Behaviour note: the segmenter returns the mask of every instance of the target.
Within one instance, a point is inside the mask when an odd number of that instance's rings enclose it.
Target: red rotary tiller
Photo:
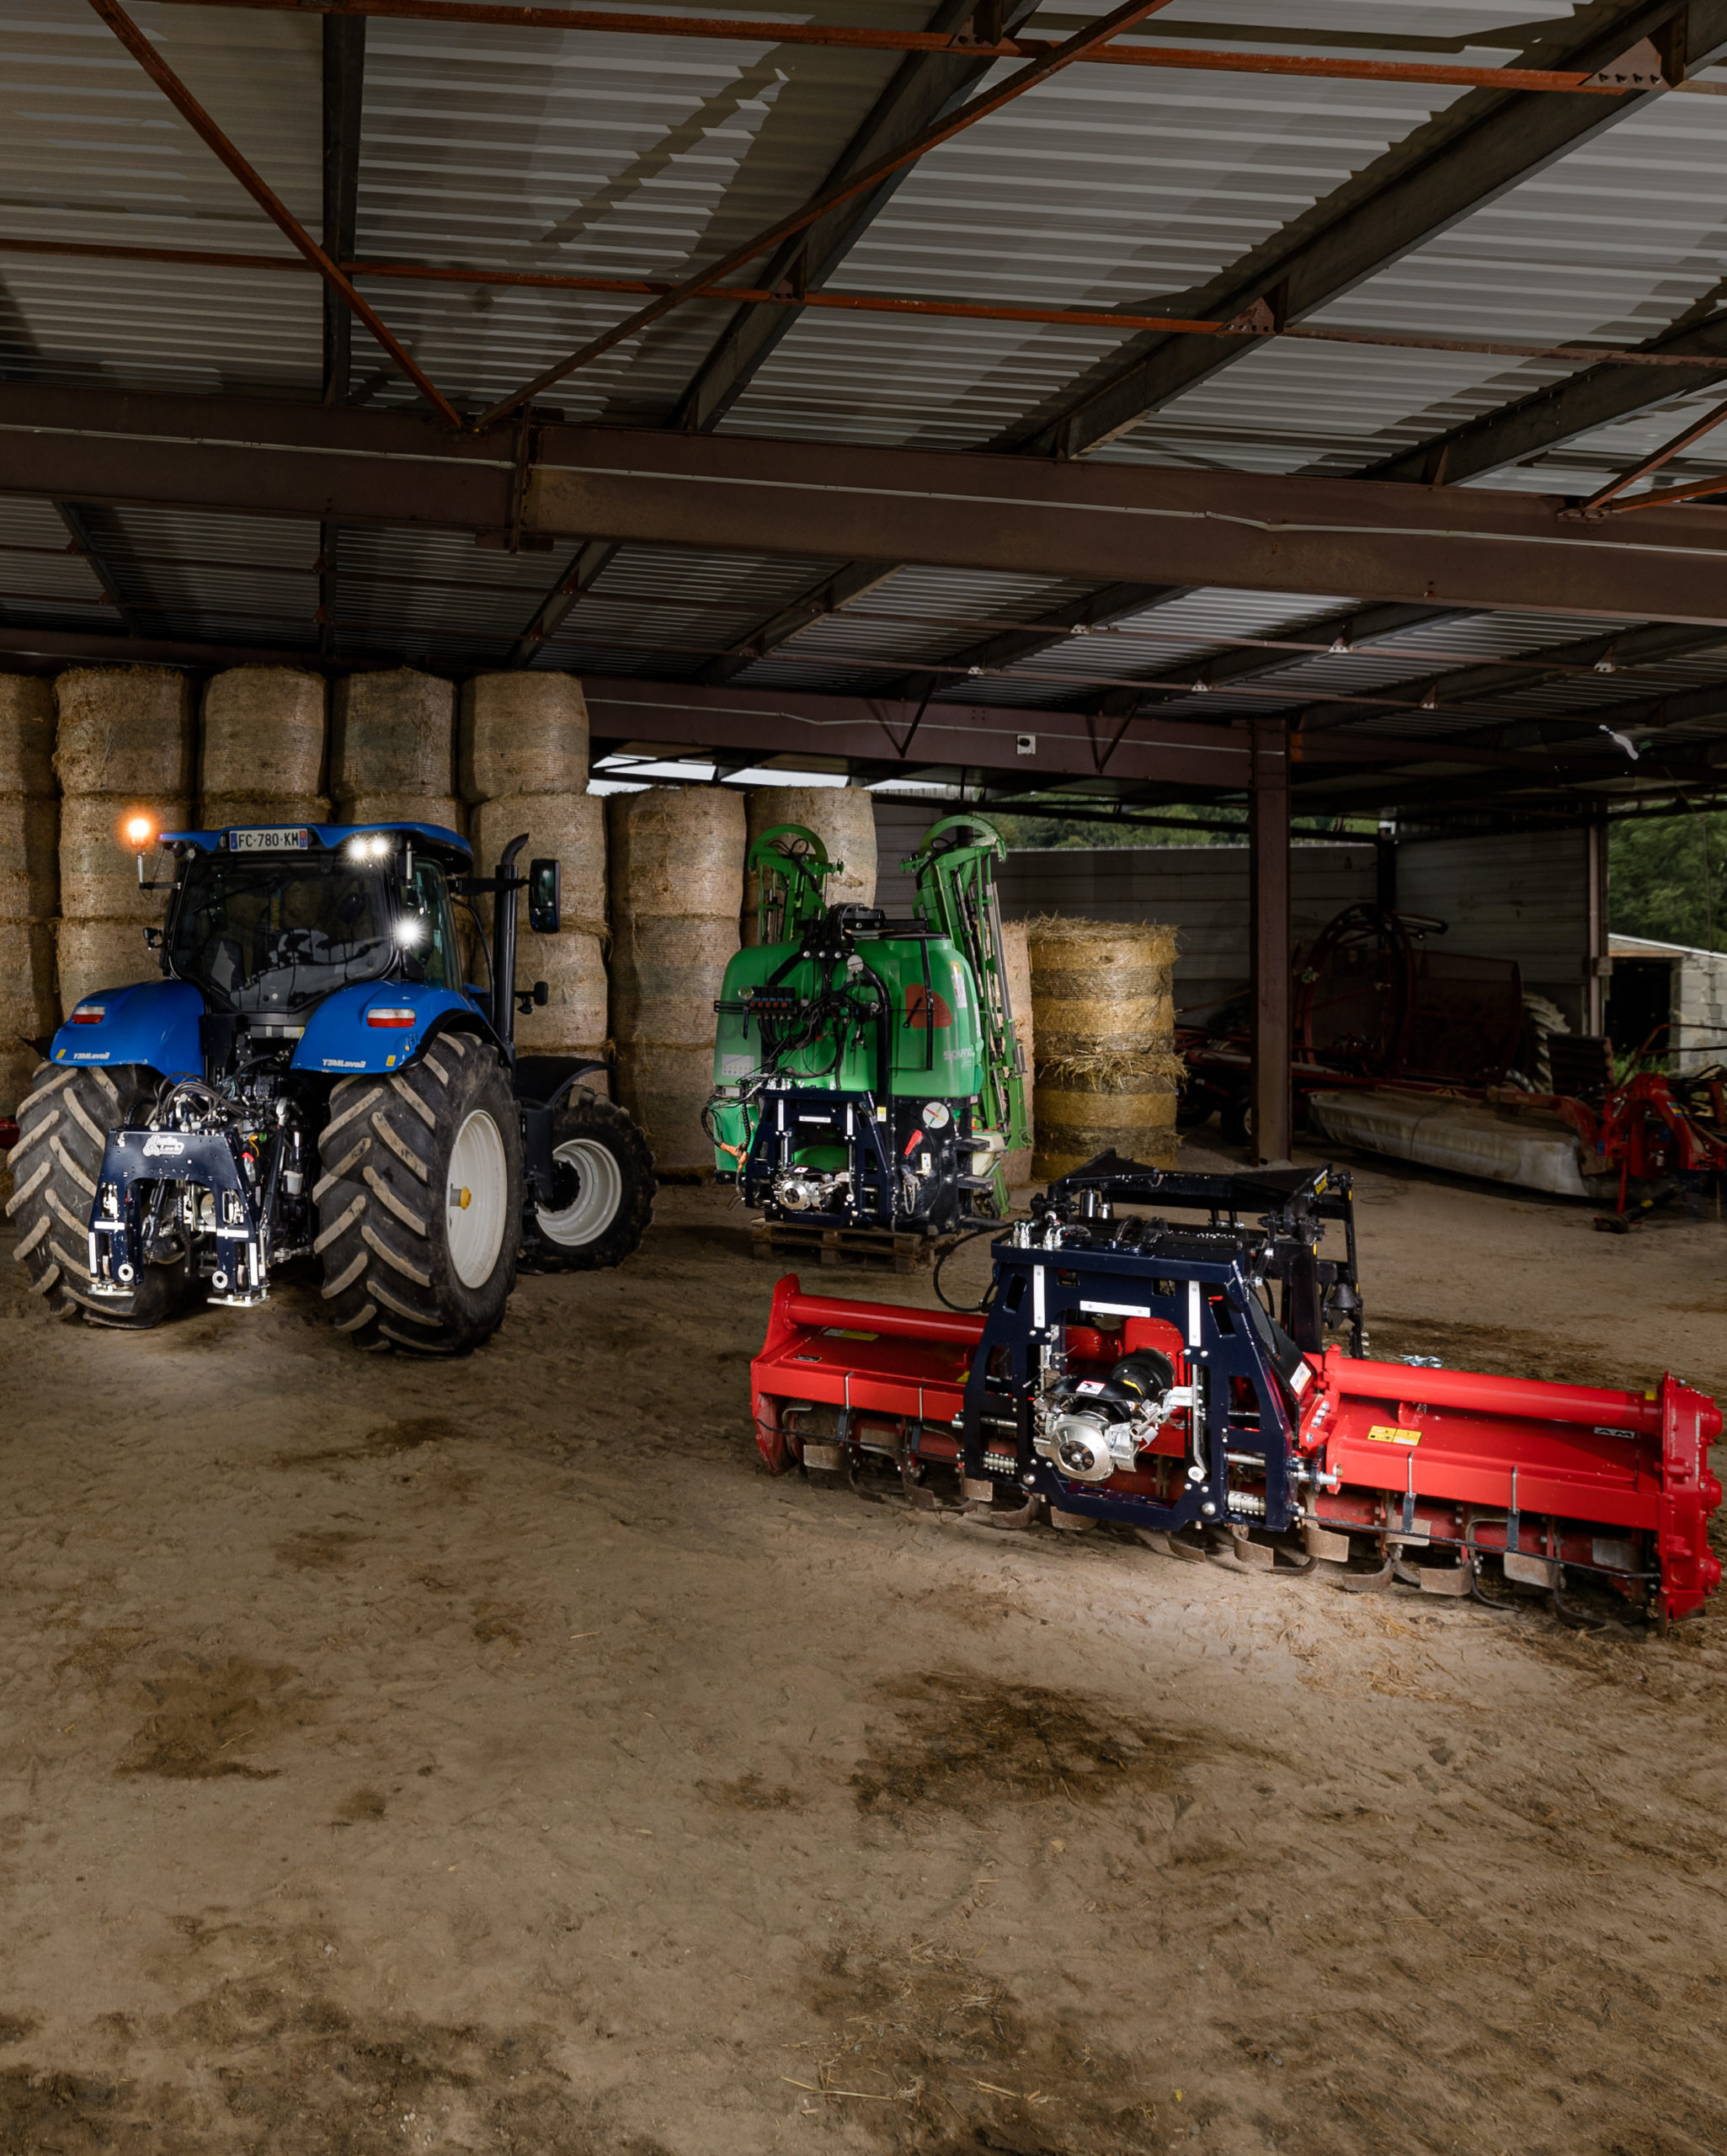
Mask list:
[[[1669,1376],[1650,1392],[1577,1386],[1362,1359],[1349,1179],[1325,1171],[1208,1176],[1167,1174],[1108,1155],[1063,1181],[995,1241],[993,1293],[980,1314],[850,1302],[802,1293],[794,1276],[778,1283],[765,1342],[752,1367],[756,1438],[769,1469],[821,1477],[895,1470],[912,1503],[953,1508],[984,1524],[1126,1525],[1169,1552],[1280,1570],[1377,1554],[1378,1568],[1343,1572],[1341,1583],[1357,1589],[1407,1585],[1493,1602],[1484,1577],[1546,1588],[1560,1610],[1567,1579],[1591,1578],[1644,1608],[1659,1627],[1698,1608],[1721,1577],[1706,1530],[1723,1493],[1705,1459],[1723,1419],[1713,1401]],[[1325,1219],[1343,1224],[1347,1256],[1319,1257]],[[1128,1207],[1205,1211],[1207,1221],[1175,1225]],[[1323,1340],[1327,1326],[1351,1331],[1355,1354]]]

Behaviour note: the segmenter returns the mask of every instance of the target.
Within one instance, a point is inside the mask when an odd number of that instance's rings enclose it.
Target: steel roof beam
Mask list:
[[[723,554],[832,555],[884,563],[915,533],[919,560],[934,566],[1103,583],[1125,571],[1137,582],[1329,594],[1345,590],[1373,601],[1727,625],[1727,517],[1708,507],[1652,510],[1633,520],[1565,520],[1564,499],[1500,489],[1438,489],[1367,482],[649,431],[538,423],[530,431],[536,462],[519,466],[513,437],[453,435],[415,413],[0,382],[0,491],[77,501],[184,506],[306,519],[466,530],[493,540],[575,537],[687,547]]]

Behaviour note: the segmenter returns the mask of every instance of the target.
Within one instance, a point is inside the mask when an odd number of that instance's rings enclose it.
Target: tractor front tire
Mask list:
[[[541,1270],[594,1270],[615,1267],[637,1250],[651,1220],[657,1187],[653,1156],[642,1130],[622,1108],[578,1086],[557,1106],[552,1122],[553,1204],[535,1207],[528,1252],[532,1263]]]
[[[333,1090],[328,1120],[319,1140],[322,1174],[314,1191],[318,1226],[314,1248],[324,1267],[323,1294],[337,1326],[364,1348],[441,1354],[465,1353],[500,1326],[515,1278],[525,1187],[519,1115],[507,1074],[496,1051],[474,1036],[445,1033],[401,1073],[344,1080]]]
[[[159,1075],[144,1065],[60,1066],[45,1063],[37,1068],[30,1091],[19,1110],[19,1139],[9,1155],[15,1190],[6,1210],[19,1222],[15,1257],[30,1270],[33,1291],[56,1315],[125,1330],[147,1330],[171,1318],[186,1299],[193,1283],[188,1249],[174,1262],[145,1264],[133,1294],[122,1297],[92,1297],[89,1289],[88,1225],[109,1133],[157,1095]]]

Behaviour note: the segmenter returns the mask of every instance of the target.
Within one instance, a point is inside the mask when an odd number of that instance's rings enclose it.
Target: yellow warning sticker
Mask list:
[[[1418,1428],[1381,1424],[1370,1426],[1366,1433],[1367,1438],[1372,1441],[1413,1446],[1420,1444],[1421,1433]]]

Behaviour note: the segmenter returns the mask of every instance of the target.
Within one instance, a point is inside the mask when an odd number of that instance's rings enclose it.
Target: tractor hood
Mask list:
[[[63,1065],[141,1065],[173,1077],[203,1077],[205,1067],[199,1023],[206,1006],[202,993],[191,985],[176,980],[157,979],[91,993],[82,999],[52,1038],[51,1060]]]

